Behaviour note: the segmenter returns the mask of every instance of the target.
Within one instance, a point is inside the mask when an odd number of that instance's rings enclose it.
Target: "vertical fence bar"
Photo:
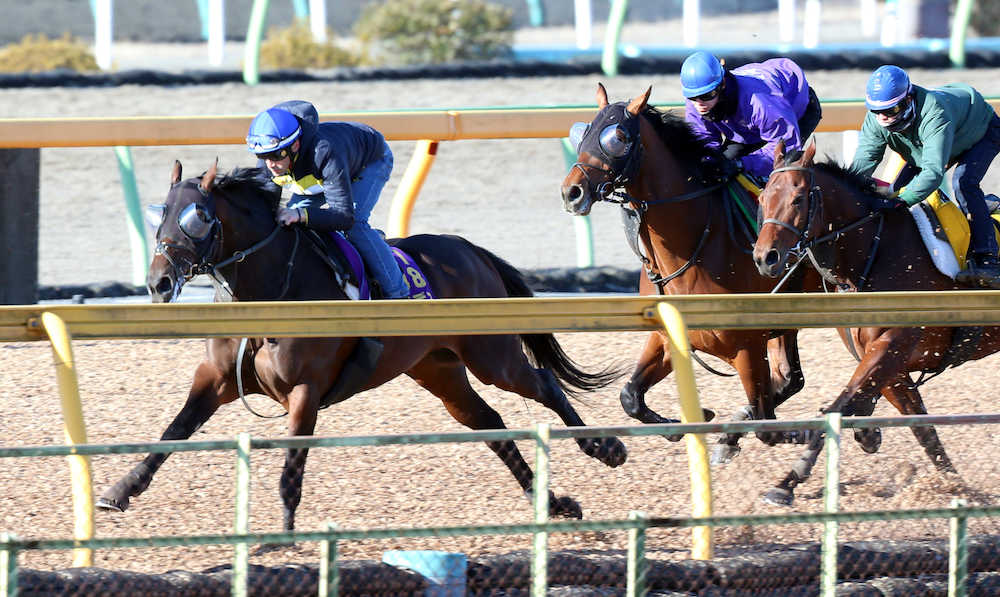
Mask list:
[[[311,33],[314,41],[321,44],[327,42],[327,21],[326,0],[309,0],[309,5],[308,7]]]
[[[18,553],[17,549],[10,546],[10,542],[16,538],[13,534],[5,533],[0,533],[0,597],[15,597],[17,594],[17,565]]]
[[[50,340],[55,365],[64,425],[64,437],[67,445],[86,444],[87,439],[70,334],[63,320],[52,312],[43,312],[41,316],[42,325]],[[74,538],[79,539],[92,539],[94,535],[94,506],[92,477],[89,456],[74,454],[67,456],[71,476],[74,517]],[[73,549],[73,567],[93,566],[93,550],[88,548]]]
[[[243,80],[246,85],[255,85],[259,83],[259,53],[269,6],[269,0],[254,0],[248,26],[244,50]]]
[[[95,60],[100,68],[105,71],[111,70],[113,65],[112,56],[113,22],[113,0],[92,0],[91,4],[94,20]]]
[[[535,473],[533,489],[535,522],[541,524],[548,523],[549,501],[549,466],[550,444],[550,425],[546,423],[537,423],[536,428],[536,450]],[[546,597],[547,591],[547,542],[548,534],[545,530],[534,533],[532,565],[532,580],[531,591],[532,597]]]
[[[683,46],[691,48],[695,47],[699,44],[700,38],[700,0],[683,0],[682,11]]]
[[[616,76],[618,73],[618,66],[619,60],[618,47],[621,31],[625,18],[627,12],[628,0],[612,0],[606,31],[601,63],[604,74],[608,76]]]
[[[225,52],[225,11],[224,0],[210,0],[207,12],[207,35],[205,35],[207,42],[209,59],[209,63],[214,66],[220,66],[223,64]]]
[[[826,456],[826,465],[824,503],[824,511],[830,513],[839,511],[839,477],[840,455],[840,440],[842,428],[842,416],[838,411],[826,414],[825,444]],[[838,532],[838,521],[829,521],[824,523],[824,530],[821,554],[821,594],[825,597],[831,597],[835,595],[837,578]]]
[[[961,509],[967,507],[967,501],[963,499],[954,499],[950,506],[958,511],[957,515],[949,519],[950,532],[949,537],[949,569],[948,592],[949,597],[965,597],[968,593],[968,572],[967,517]]]
[[[594,254],[593,237],[591,220],[589,215],[579,215],[573,217],[576,243],[577,268],[594,267]],[[568,138],[561,138],[561,144],[567,169],[572,168],[577,159],[576,149]]]
[[[318,592],[319,597],[336,597],[339,593],[339,574],[337,566],[337,537],[333,537],[321,542],[320,547],[320,553],[321,557],[319,573],[320,574]],[[326,530],[333,533],[337,528],[335,523],[326,523]]]
[[[968,26],[973,6],[973,0],[958,0],[952,21],[952,27],[950,37],[949,56],[952,66],[956,68],[964,68],[966,60],[965,43]]]
[[[390,206],[386,235],[390,238],[402,238],[409,235],[409,228],[410,218],[418,195],[434,162],[440,142],[433,140],[418,140],[414,152],[401,180]]]
[[[628,530],[628,552],[626,597],[644,597],[647,592],[646,582],[648,565],[645,556],[646,529],[645,522],[647,517],[644,512],[636,511],[631,511],[628,519],[642,523],[640,525]]]
[[[129,146],[115,146],[114,150],[117,160],[125,203],[127,220],[131,250],[132,272],[132,284],[140,286],[145,284],[150,256],[141,207],[141,203],[135,177],[133,161]]]
[[[251,437],[249,433],[243,432],[237,435],[236,492],[234,534],[245,534],[249,532],[250,489],[250,465]],[[235,544],[231,591],[234,597],[246,597],[248,593],[248,568],[249,546],[246,542]]]
[[[671,358],[678,390],[683,422],[704,422],[704,417],[697,394],[686,325],[679,311],[672,305],[664,301],[657,304],[656,312],[667,333]],[[711,518],[713,509],[710,471],[704,434],[687,434],[685,438],[687,447],[692,496],[692,518]],[[708,526],[692,527],[692,559],[707,559],[713,558],[713,528]]]

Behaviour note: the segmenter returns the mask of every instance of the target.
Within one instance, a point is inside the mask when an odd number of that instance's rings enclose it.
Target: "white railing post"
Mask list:
[[[684,0],[682,11],[682,26],[684,34],[683,42],[686,47],[694,47],[699,44],[700,36],[700,0]]]
[[[309,0],[309,4],[310,26],[313,39],[318,43],[325,43],[327,40],[327,16],[325,0]]]
[[[806,0],[804,9],[803,24],[803,46],[807,48],[816,48],[819,42],[819,36],[821,17],[821,4],[820,0]]]
[[[590,0],[574,0],[574,14],[576,45],[577,49],[587,49],[591,47],[592,43],[592,8]]]
[[[214,66],[218,66],[222,65],[224,58],[225,30],[225,0],[209,0],[208,11],[208,51],[210,64]]]
[[[779,40],[786,43],[794,41],[796,24],[796,0],[778,0],[779,24]]]
[[[103,70],[110,70],[112,66],[112,52],[111,47],[113,35],[113,0],[95,0],[93,5],[94,11],[94,19],[95,59],[99,67]]]

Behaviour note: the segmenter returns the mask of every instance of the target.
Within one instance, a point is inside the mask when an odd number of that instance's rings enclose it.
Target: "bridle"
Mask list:
[[[712,193],[723,187],[729,181],[724,181],[714,185],[678,195],[647,200],[640,199],[633,196],[626,189],[639,169],[642,152],[642,145],[637,138],[632,141],[627,153],[618,160],[624,165],[616,171],[613,166],[603,162],[600,166],[577,161],[570,167],[580,171],[589,189],[596,195],[596,201],[605,201],[619,205],[628,217],[640,221],[651,206],[688,201]],[[643,255],[638,246],[638,241],[631,236],[628,237],[630,245],[642,263],[647,276],[662,294],[666,284],[684,273],[697,261],[711,232],[712,213],[710,204],[706,222],[700,239],[690,258],[678,269],[667,275],[656,273],[651,269],[652,258]],[[592,171],[603,173],[607,179],[595,186],[589,177]],[[633,118],[642,118],[640,114]],[[590,128],[596,130],[592,123]]]
[[[796,235],[796,242],[788,252],[797,258],[796,263],[792,265],[789,271],[778,284],[779,288],[802,261],[801,257],[805,255],[825,281],[836,285],[842,289],[853,289],[861,292],[867,284],[869,275],[880,243],[881,232],[884,224],[884,213],[874,210],[859,219],[820,237],[811,238],[815,217],[822,210],[823,204],[822,188],[815,184],[815,173],[813,168],[792,165],[774,169],[771,174],[771,181],[776,174],[794,171],[808,173],[807,212],[805,225],[801,229],[787,222],[773,218],[767,218],[762,221],[761,227],[767,224],[772,224],[788,230]],[[869,250],[867,260],[861,275],[856,283],[842,282],[832,274],[832,266],[822,266],[815,255],[814,249],[823,244],[838,240],[842,235],[872,220],[878,220],[878,225]]]
[[[235,296],[231,286],[219,272],[222,268],[243,262],[246,258],[270,244],[281,230],[281,226],[277,224],[267,236],[246,249],[234,251],[232,255],[221,261],[216,261],[222,247],[223,231],[221,222],[213,211],[210,223],[210,232],[203,239],[192,238],[182,227],[178,226],[181,231],[191,242],[194,248],[177,243],[160,240],[154,250],[154,255],[162,255],[176,272],[181,275],[184,283],[201,274],[210,276],[216,284],[227,292],[232,300]],[[288,292],[294,262],[300,239],[299,228],[294,228],[296,233],[294,246],[287,264],[286,275],[281,293],[276,300],[283,298]],[[170,249],[189,253],[196,258],[182,264],[172,255]],[[212,199],[210,192],[197,184],[198,189],[206,199]],[[199,246],[204,246],[203,250],[199,250]]]

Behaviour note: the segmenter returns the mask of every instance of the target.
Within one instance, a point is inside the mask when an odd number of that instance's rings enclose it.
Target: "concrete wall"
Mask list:
[[[170,42],[201,42],[201,28],[196,0],[118,0],[114,5],[114,40]],[[16,43],[25,33],[42,33],[56,38],[66,32],[86,40],[93,39],[93,20],[90,9],[90,0],[18,0],[7,4],[4,20],[0,20],[0,44]],[[628,19],[635,21],[656,21],[680,16],[682,0],[630,0]],[[379,0],[327,0],[328,23],[340,34],[348,34],[363,7]],[[225,0],[227,38],[235,40],[244,39],[253,0]],[[776,9],[777,0],[702,0],[702,12],[712,14]],[[569,0],[542,0],[547,25],[569,25],[574,22],[573,3]],[[268,16],[268,24],[281,27],[289,25],[294,17],[293,0],[271,0]],[[527,0],[489,0],[512,8],[516,27],[530,26]],[[592,0],[594,21],[606,20],[611,3],[606,0]]]

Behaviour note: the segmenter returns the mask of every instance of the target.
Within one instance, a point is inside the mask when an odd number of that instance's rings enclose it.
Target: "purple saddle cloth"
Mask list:
[[[392,252],[401,270],[408,285],[410,298],[432,299],[436,297],[420,267],[413,258],[403,251],[395,247],[391,247]],[[371,300],[371,292],[362,258],[357,250],[341,233],[331,233],[337,247],[341,250],[360,285],[359,292],[359,300]]]

